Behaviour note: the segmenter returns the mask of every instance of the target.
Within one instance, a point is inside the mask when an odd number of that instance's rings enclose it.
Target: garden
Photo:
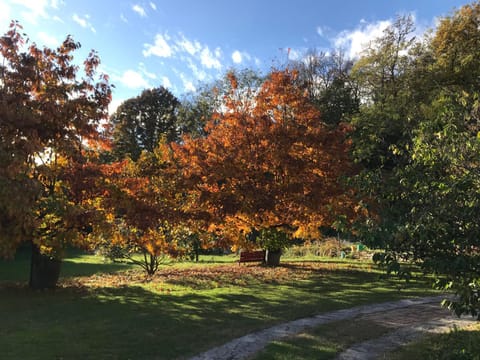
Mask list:
[[[480,2],[475,2],[438,21],[437,28],[420,40],[416,35],[412,16],[400,16],[355,59],[346,59],[340,50],[308,53],[299,61],[290,61],[263,74],[251,69],[227,71],[221,79],[180,100],[164,86],[146,89],[108,113],[114,87],[108,75],[100,72],[100,57],[93,50],[80,66],[74,56],[81,46],[69,35],[55,50],[31,44],[20,23],[14,20],[0,41],[0,338],[1,358],[81,359],[188,358],[240,336],[278,324],[339,309],[435,294],[452,295],[442,303],[454,314],[480,319],[480,225],[477,218],[480,211],[480,26]],[[386,332],[384,328],[364,323],[371,330],[362,334],[358,324],[344,322],[336,333],[323,326],[271,345],[259,357],[330,358],[356,341]],[[477,325],[404,349],[392,356],[410,356],[429,348],[434,359],[448,346],[451,358],[476,358]]]
[[[30,260],[27,251],[20,253],[14,261],[0,261],[0,306],[2,317],[0,344],[4,358],[31,358],[32,354],[39,358],[94,359],[158,358],[162,359],[187,358],[229,340],[272,325],[329,311],[360,305],[437,293],[429,286],[429,280],[420,278],[407,287],[402,281],[383,277],[381,272],[370,261],[317,257],[284,257],[282,266],[270,267],[259,264],[238,264],[236,255],[201,255],[199,262],[177,262],[162,266],[154,276],[147,278],[140,267],[126,263],[105,261],[102,257],[77,251],[66,257],[62,265],[62,276],[55,290],[33,291],[26,286]]]

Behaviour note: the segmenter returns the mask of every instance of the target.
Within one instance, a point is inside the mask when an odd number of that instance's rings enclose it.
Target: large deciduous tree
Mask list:
[[[93,50],[84,62],[84,74],[80,78],[79,67],[73,63],[73,52],[81,46],[69,36],[57,49],[39,48],[23,37],[20,24],[12,22],[9,31],[0,38],[0,53],[3,59],[0,69],[0,256],[12,256],[21,242],[28,241],[32,242],[32,261],[30,285],[35,288],[55,286],[58,271],[52,270],[53,259],[60,259],[62,247],[69,243],[80,243],[89,237],[94,209],[90,201],[72,190],[72,181],[81,181],[88,161],[86,146],[93,150],[101,144],[100,122],[107,117],[107,107],[112,96],[107,76],[101,75],[96,81],[96,70],[100,60]],[[75,177],[66,176],[74,167],[76,173]]]
[[[320,226],[332,224],[341,215],[352,215],[351,194],[341,181],[342,176],[349,174],[353,170],[348,156],[349,144],[345,137],[348,128],[341,126],[331,129],[323,123],[319,112],[311,103],[303,90],[295,84],[296,72],[288,70],[282,71],[273,71],[259,89],[252,89],[250,93],[238,90],[236,77],[232,74],[230,78],[232,91],[225,97],[223,111],[217,111],[207,125],[205,138],[184,138],[184,144],[175,146],[177,157],[183,165],[184,175],[192,190],[196,193],[192,207],[203,208],[210,213],[212,222],[229,231],[231,236],[237,240],[253,229],[275,228],[292,233],[296,231],[303,236],[317,232]]]
[[[321,113],[323,122],[329,125],[337,125],[342,122],[346,122],[352,114],[358,112],[359,102],[356,83],[350,75],[353,64],[353,61],[349,59],[340,51],[334,51],[329,54],[311,48],[300,60],[293,62],[293,67],[298,70],[299,75],[297,81],[300,86],[305,89],[311,102],[314,103]]]
[[[167,89],[162,87],[144,90],[139,96],[129,99],[122,103],[111,117],[113,129],[113,152],[116,157],[121,159],[128,155],[134,161],[138,159],[143,150],[153,152],[158,145],[161,138],[165,137],[168,142],[179,140],[181,130],[177,123],[177,109],[179,105],[178,99]]]
[[[476,2],[462,8],[449,17],[442,19],[434,34],[422,43],[414,44],[404,37],[411,27],[408,22],[399,23],[402,27],[388,29],[383,37],[374,43],[378,51],[370,52],[356,64],[356,70],[368,86],[369,101],[364,103],[356,120],[355,150],[358,158],[367,168],[361,183],[365,192],[377,200],[377,218],[369,221],[365,234],[374,243],[387,250],[379,259],[392,269],[405,274],[399,264],[400,259],[415,261],[426,271],[434,274],[438,288],[452,290],[459,296],[456,301],[447,303],[459,314],[466,313],[479,316],[480,310],[480,260],[478,215],[480,211],[479,154],[480,100],[480,3]]]

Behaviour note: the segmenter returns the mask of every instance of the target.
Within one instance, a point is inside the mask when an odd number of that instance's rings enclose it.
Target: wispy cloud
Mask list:
[[[192,56],[201,51],[202,47],[202,45],[197,41],[192,41],[188,39],[182,34],[180,39],[176,41],[176,45],[179,50],[179,51],[183,51],[188,53],[188,54]]]
[[[195,92],[196,90],[196,88],[193,83],[192,80],[188,79],[184,73],[180,73],[180,78],[182,81],[184,88],[185,91],[188,92]]]
[[[4,24],[8,24],[8,20],[9,22],[11,19],[10,12],[10,8],[8,4],[3,2],[0,2],[0,23]]]
[[[392,24],[392,20],[385,20],[369,23],[362,19],[358,27],[352,30],[345,30],[339,33],[333,40],[334,47],[344,49],[346,55],[352,58],[359,56],[365,47],[373,40],[381,36],[385,29]]]
[[[240,51],[237,50],[232,53],[232,59],[234,63],[238,64],[242,63],[243,57],[242,59],[242,55]]]
[[[139,89],[150,88],[151,86],[148,81],[143,77],[141,73],[134,70],[129,69],[124,72],[120,77],[116,77],[116,81],[117,80],[122,83],[125,87],[132,89]]]
[[[13,5],[19,6],[19,11],[25,21],[36,25],[40,18],[49,19],[50,17],[49,13],[51,9],[58,9],[60,5],[64,4],[62,0],[12,0],[8,2],[2,1],[0,4],[0,20],[10,20],[11,8],[12,4]]]
[[[74,13],[73,17],[72,15],[72,20],[79,25],[84,28],[89,28],[92,32],[96,33],[96,31],[92,24],[89,21],[90,17],[89,15],[85,15],[84,17],[79,16],[78,14]]]
[[[240,64],[245,61],[249,61],[251,60],[251,56],[246,52],[242,52],[238,50],[235,50],[232,54],[232,61],[236,64]]]
[[[120,14],[120,18],[122,22],[127,23],[128,23],[128,19],[126,18],[124,14]]]
[[[60,23],[64,24],[65,22],[63,19],[56,15],[54,17],[53,15],[53,20],[54,20]]]
[[[219,70],[223,67],[220,61],[221,56],[221,52],[220,48],[217,48],[212,52],[207,45],[202,50],[200,54],[200,60],[202,65],[209,69],[214,69]]]
[[[60,5],[65,5],[64,1],[62,0],[51,0],[50,2],[50,6],[55,9],[59,9]]]
[[[49,47],[54,48],[60,45],[60,42],[56,37],[46,33],[42,31],[37,34],[37,35],[41,42],[42,40],[43,44]]]
[[[151,8],[155,11],[157,10],[157,7],[155,3],[154,2],[150,2],[149,4]]]
[[[168,58],[173,56],[177,53],[190,56],[199,61],[202,66],[208,69],[220,70],[222,67],[221,58],[222,60],[222,50],[218,47],[213,50],[213,51],[206,45],[200,43],[200,42],[187,39],[182,33],[178,34],[174,39],[167,34],[158,33],[155,36],[154,44],[144,44],[143,55],[146,57],[154,55],[159,57]]]
[[[143,56],[148,57],[154,55],[159,57],[170,58],[174,53],[174,51],[168,42],[170,38],[167,34],[163,35],[158,33],[155,37],[155,41],[153,45],[151,44],[144,44]]]
[[[156,79],[157,77],[155,73],[149,72],[146,68],[145,64],[141,62],[140,64],[139,62],[139,68],[142,74],[151,79]]]
[[[172,84],[170,80],[167,76],[163,76],[162,79],[162,86],[166,88],[170,89],[172,88]]]
[[[187,58],[187,63],[188,67],[192,72],[195,78],[200,81],[206,80],[208,76],[207,73],[203,70],[199,69],[199,67],[195,64],[193,60],[189,58],[188,60]]]
[[[318,35],[321,37],[324,37],[325,35],[325,30],[322,26],[318,26],[316,30]]]
[[[147,16],[146,12],[144,8],[138,4],[136,4],[132,6],[132,10],[138,14],[142,17],[146,17]]]
[[[181,85],[173,84],[175,88],[185,91],[195,91],[197,82],[207,81],[215,78],[225,67],[223,63],[224,57],[223,51],[220,47],[212,48],[207,45],[197,40],[187,38],[182,32],[172,35],[165,33],[156,33],[153,43],[144,43],[143,54],[146,57],[154,56],[165,59],[165,62],[174,61],[178,64],[181,63],[184,67],[182,72],[173,70],[176,79],[181,81]],[[251,56],[245,52],[241,52],[242,60],[251,59]],[[165,80],[160,77],[160,81]]]

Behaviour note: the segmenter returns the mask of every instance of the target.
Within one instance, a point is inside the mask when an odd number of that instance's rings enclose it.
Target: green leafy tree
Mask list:
[[[122,103],[111,117],[111,121],[113,128],[113,153],[118,159],[128,156],[135,161],[139,158],[142,151],[145,150],[152,153],[158,145],[160,140],[163,135],[168,142],[174,141],[178,141],[180,132],[177,122],[177,109],[179,105],[179,101],[170,91],[163,87],[144,90],[139,96],[129,99]]]
[[[360,72],[363,66],[367,66],[363,74],[376,90],[362,107],[356,124],[359,137],[356,143],[357,156],[367,167],[360,184],[366,194],[370,195],[376,216],[370,217],[365,224],[368,231],[363,233],[374,244],[386,249],[385,253],[377,258],[387,269],[408,277],[409,273],[400,266],[400,259],[413,261],[435,277],[437,288],[452,290],[459,296],[456,301],[446,302],[458,314],[468,313],[478,316],[480,311],[480,272],[478,266],[480,260],[478,215],[480,211],[479,157],[480,147],[479,125],[480,71],[479,28],[480,2],[465,6],[452,15],[441,20],[436,32],[424,42],[411,46],[409,57],[401,60],[402,68],[388,74],[398,76],[394,84],[383,84],[377,80],[385,78],[368,70],[378,64],[367,58],[361,59],[357,65]],[[394,125],[398,136],[385,136]],[[369,118],[374,126],[368,127]]]
[[[242,70],[230,70],[221,78],[211,83],[204,84],[195,92],[186,95],[181,102],[178,113],[178,124],[182,134],[187,134],[191,137],[196,138],[206,136],[205,126],[215,113],[221,112],[225,105],[226,99],[232,94],[232,90],[230,79],[233,74],[236,80],[236,88],[234,92],[238,95],[242,93],[245,98],[254,91],[259,89],[263,80],[263,76],[255,71],[250,69],[244,69]]]
[[[330,125],[337,125],[348,120],[352,115],[358,111],[359,101],[356,82],[350,75],[353,64],[352,60],[347,60],[341,51],[335,51],[330,54],[313,49],[308,51],[302,59],[293,63],[293,67],[298,70],[299,75],[297,81],[302,88],[305,88],[311,101],[317,106],[322,116],[323,122]]]
[[[384,30],[383,35],[374,41],[367,47],[362,56],[355,64],[352,70],[352,76],[358,84],[359,95],[363,102],[362,111],[353,117],[352,123],[355,127],[354,140],[354,154],[358,162],[369,168],[391,169],[402,162],[401,151],[410,141],[410,131],[414,126],[415,116],[412,117],[411,94],[409,84],[412,62],[409,52],[413,49],[415,40],[413,36],[414,26],[412,18],[407,16],[398,18],[391,26]],[[392,151],[394,147],[396,151]]]

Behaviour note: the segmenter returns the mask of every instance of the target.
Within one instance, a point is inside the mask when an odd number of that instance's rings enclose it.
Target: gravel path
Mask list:
[[[445,296],[428,297],[416,299],[406,299],[398,301],[361,306],[335,311],[274,326],[233,340],[225,344],[191,358],[191,360],[229,360],[246,359],[262,349],[270,342],[297,334],[316,326],[346,319],[362,318],[374,321],[392,328],[392,332],[383,337],[356,345],[340,354],[338,358],[343,360],[358,359],[373,359],[381,356],[384,352],[411,341],[427,331],[442,330],[448,329],[455,324],[462,326],[473,321],[463,320],[452,317],[448,311],[440,308],[439,303]]]
[[[447,310],[442,308],[436,303],[427,303],[407,308],[400,309],[384,313],[382,312],[359,317],[359,319],[369,320],[391,329],[387,334],[381,337],[356,344],[342,352],[336,359],[339,360],[355,360],[386,359],[385,354],[390,351],[416,340],[428,333],[439,333],[449,331],[453,326],[462,327],[468,326],[476,321],[472,317],[460,318],[453,315]]]

